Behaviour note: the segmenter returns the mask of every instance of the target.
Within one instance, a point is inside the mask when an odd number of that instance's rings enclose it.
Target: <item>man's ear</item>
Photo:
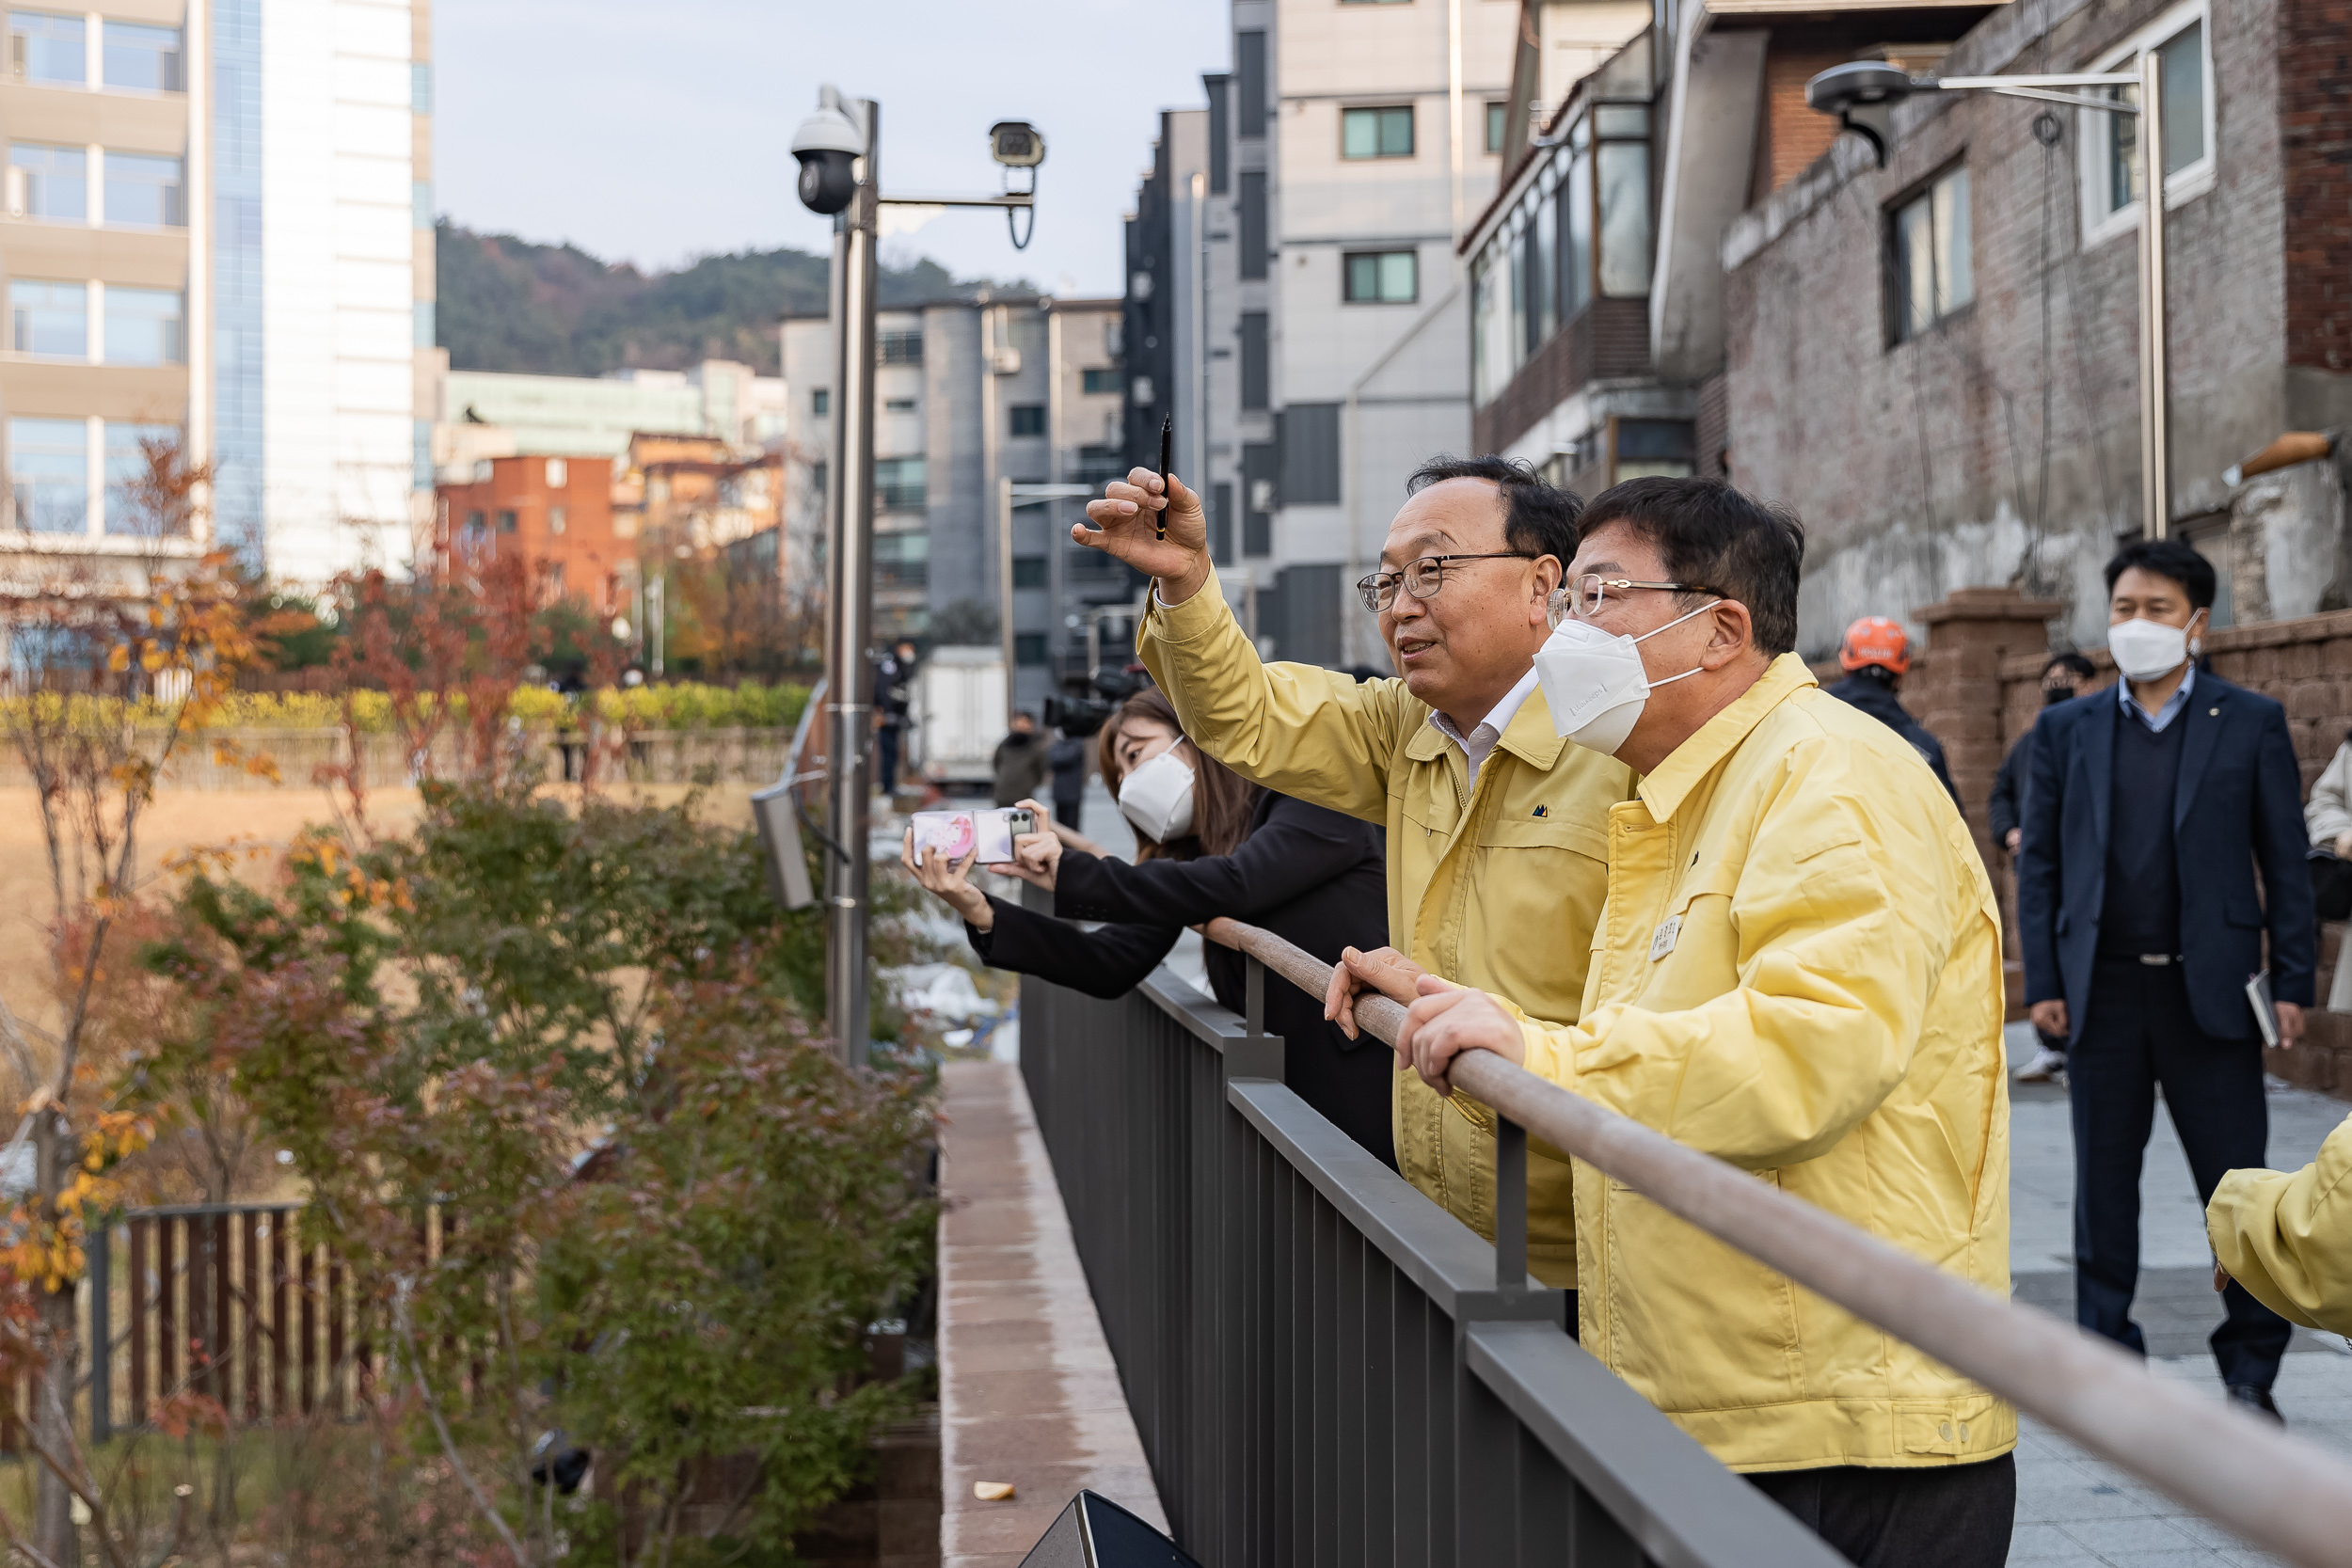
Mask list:
[[[1723,599],[1712,606],[1708,623],[1710,630],[1709,641],[1702,653],[1702,667],[1711,671],[1725,667],[1746,654],[1754,645],[1753,624],[1747,607],[1736,600]]]

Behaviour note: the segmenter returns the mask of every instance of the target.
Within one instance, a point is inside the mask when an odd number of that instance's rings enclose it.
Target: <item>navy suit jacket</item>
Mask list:
[[[2264,965],[2263,938],[2267,930],[2273,997],[2308,1006],[2313,1001],[2316,935],[2301,811],[2299,771],[2282,705],[2199,670],[2189,702],[2171,722],[2186,725],[2173,800],[2182,944],[2190,1006],[2200,1031],[2216,1038],[2245,1039],[2258,1034],[2244,987]],[[2028,1004],[2063,997],[2076,1038],[2085,1027],[2105,891],[2119,696],[2112,687],[2044,710],[2038,721],[2017,861],[2017,903]]]

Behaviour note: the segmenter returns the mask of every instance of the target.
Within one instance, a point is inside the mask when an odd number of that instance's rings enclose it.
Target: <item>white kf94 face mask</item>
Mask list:
[[[1194,770],[1172,747],[1135,768],[1121,782],[1117,801],[1120,812],[1137,832],[1161,845],[1184,836],[1192,828],[1194,814]]]
[[[2170,673],[2187,660],[2191,651],[2186,629],[2138,618],[2110,626],[2108,649],[2121,673],[2133,680],[2152,680]]]
[[[1699,673],[1701,666],[1653,683],[1648,679],[1636,644],[1714,607],[1717,598],[1637,638],[1609,633],[1573,617],[1562,621],[1534,657],[1534,667],[1557,734],[1587,749],[1612,756],[1622,746],[1642,713],[1650,690]]]

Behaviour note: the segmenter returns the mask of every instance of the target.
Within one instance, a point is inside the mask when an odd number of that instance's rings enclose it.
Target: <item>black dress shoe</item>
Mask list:
[[[2227,1386],[2228,1397],[2233,1402],[2282,1426],[2284,1422],[2268,1388],[2251,1385],[2234,1384]]]

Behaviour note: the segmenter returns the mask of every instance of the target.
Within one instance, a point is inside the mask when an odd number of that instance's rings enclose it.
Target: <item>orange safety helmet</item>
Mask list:
[[[1882,616],[1872,616],[1855,621],[1847,629],[1838,653],[1840,668],[1849,672],[1878,665],[1899,675],[1907,672],[1910,662],[1907,634],[1897,621]]]

